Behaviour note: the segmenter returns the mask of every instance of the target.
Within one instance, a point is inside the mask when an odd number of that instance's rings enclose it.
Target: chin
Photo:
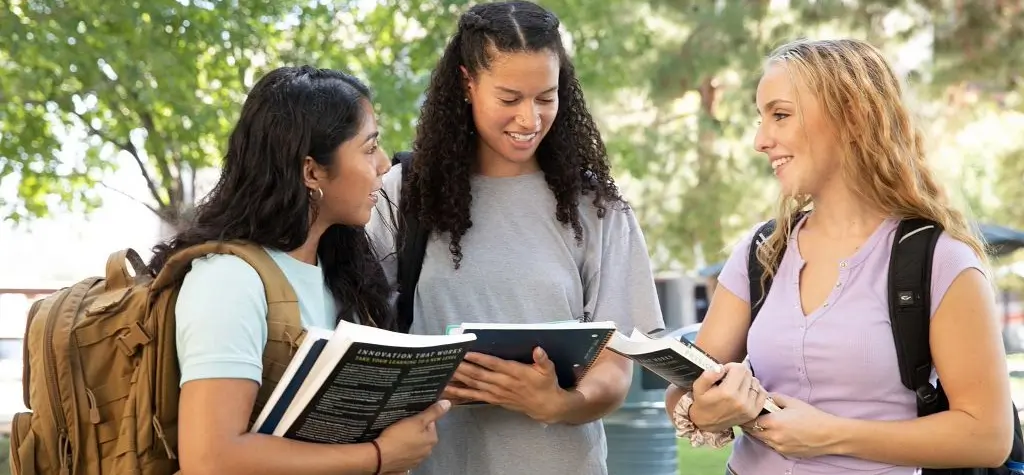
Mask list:
[[[527,163],[533,160],[535,157],[537,147],[527,150],[517,149],[507,150],[503,150],[501,154],[503,158],[514,163]]]

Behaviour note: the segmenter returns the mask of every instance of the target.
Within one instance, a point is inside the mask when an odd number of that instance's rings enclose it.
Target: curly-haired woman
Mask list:
[[[587,107],[572,65],[562,45],[556,15],[528,2],[505,2],[476,5],[464,14],[432,77],[420,116],[409,179],[404,185],[400,165],[384,176],[384,191],[391,199],[379,201],[369,229],[391,283],[397,279],[395,217],[412,213],[430,232],[414,300],[413,333],[437,334],[460,322],[540,323],[558,320],[614,321],[622,332],[658,330],[663,325],[646,245],[635,218],[610,177],[605,148]],[[534,364],[521,364],[470,353],[445,398],[488,403],[458,406],[436,427],[441,441],[416,474],[606,474],[606,442],[600,418],[621,405],[631,382],[632,366],[627,360],[605,351],[575,389],[563,390],[556,384],[550,361],[537,349]]]

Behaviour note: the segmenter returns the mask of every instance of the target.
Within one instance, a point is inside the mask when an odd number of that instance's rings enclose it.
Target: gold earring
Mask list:
[[[314,190],[310,190],[309,191],[309,199],[312,201],[319,201],[323,199],[324,193],[322,189],[318,187],[315,191],[318,195],[315,199],[314,196]]]

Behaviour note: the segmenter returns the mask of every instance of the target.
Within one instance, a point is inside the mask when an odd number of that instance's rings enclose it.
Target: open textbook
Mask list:
[[[464,334],[475,334],[475,339],[470,350],[530,365],[534,362],[533,349],[540,346],[554,365],[559,385],[565,389],[573,388],[588,372],[604,347],[616,331],[614,322],[609,321],[595,322],[579,322],[575,320],[533,324],[465,323],[450,326],[448,333],[453,335]]]
[[[393,332],[341,321],[334,332],[313,328],[309,330],[250,431],[303,441],[323,443],[358,443],[373,440],[392,423],[421,412],[437,401],[475,339],[474,334],[440,335],[413,335]]]
[[[703,371],[713,370],[723,365],[693,343],[684,338],[678,339],[670,337],[654,338],[635,329],[628,337],[620,332],[616,332],[606,346],[609,350],[630,359],[674,385],[685,390],[691,389],[694,382]],[[781,409],[769,397],[762,412],[777,412]]]

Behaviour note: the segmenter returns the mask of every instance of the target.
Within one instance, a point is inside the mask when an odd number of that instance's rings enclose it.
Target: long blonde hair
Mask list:
[[[819,101],[826,119],[835,127],[839,143],[847,146],[841,161],[841,173],[851,188],[861,199],[895,218],[925,218],[939,223],[950,236],[970,246],[987,269],[988,261],[982,240],[973,233],[963,213],[953,207],[933,177],[925,158],[922,135],[912,124],[909,113],[902,100],[902,88],[891,66],[877,49],[864,42],[852,39],[831,40],[798,40],[777,48],[767,58],[766,65],[779,64],[788,68],[790,76],[802,80]],[[765,269],[762,285],[775,273],[773,267],[789,238],[795,213],[812,205],[809,195],[787,196],[780,194],[775,230],[757,250],[757,258]]]

